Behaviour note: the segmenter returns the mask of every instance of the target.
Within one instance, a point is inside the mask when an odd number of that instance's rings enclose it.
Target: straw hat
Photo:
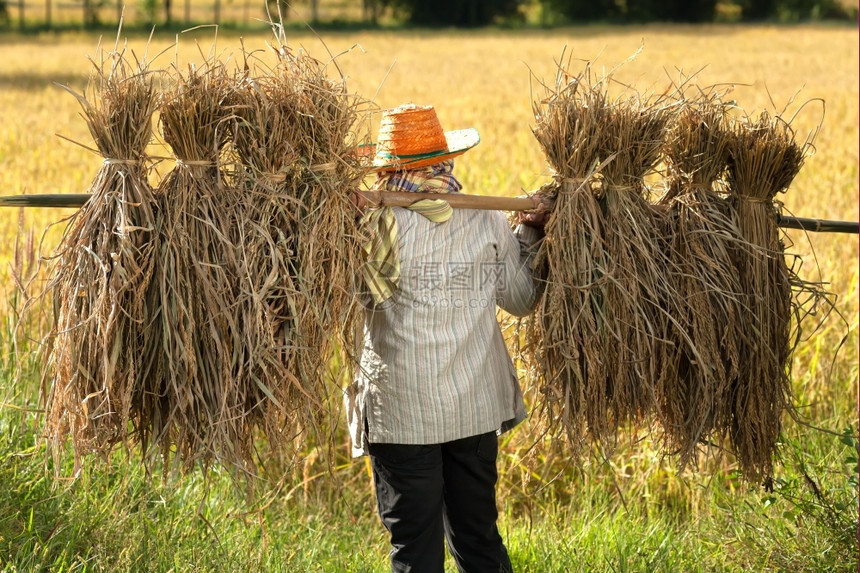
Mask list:
[[[377,171],[399,169],[412,169],[429,165],[461,155],[479,143],[480,137],[474,128],[444,132],[433,107],[406,104],[383,112],[377,144],[371,146],[370,153],[374,153],[373,169]]]

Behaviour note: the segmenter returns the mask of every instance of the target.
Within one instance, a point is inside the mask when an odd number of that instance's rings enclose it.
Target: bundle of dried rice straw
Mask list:
[[[724,435],[723,422],[729,411],[729,386],[737,378],[747,336],[740,328],[745,311],[740,281],[732,254],[742,241],[735,223],[734,214],[720,189],[728,163],[731,133],[728,129],[729,111],[717,92],[686,102],[666,140],[665,151],[668,191],[660,202],[669,210],[672,232],[669,252],[672,274],[666,278],[674,282],[678,298],[673,305],[674,320],[668,324],[666,351],[659,376],[658,391],[667,448],[677,453],[681,467],[695,460],[701,443],[711,438],[714,431]]]
[[[786,262],[777,222],[776,194],[786,190],[802,165],[806,146],[797,144],[788,122],[763,113],[757,121],[733,118],[720,93],[701,89],[694,99],[686,99],[679,88],[670,97],[609,99],[610,75],[594,81],[589,62],[577,76],[560,67],[555,85],[534,106],[536,121],[534,132],[554,173],[554,180],[536,193],[550,195],[556,203],[534,266],[546,287],[534,315],[515,336],[524,356],[528,383],[542,423],[551,437],[566,437],[575,454],[585,441],[612,447],[620,431],[660,423],[665,452],[676,456],[680,467],[697,463],[703,445],[727,442],[747,480],[766,482],[771,478],[783,413],[791,413],[790,360],[802,320],[828,299],[818,284],[803,281]],[[644,182],[660,163],[665,168],[660,198]]]
[[[356,134],[363,100],[347,92],[344,80],[327,78],[325,65],[303,52],[295,53],[280,42],[276,66],[252,73],[247,54],[245,70],[231,77],[223,62],[214,57],[182,74],[174,65],[158,97],[145,70],[134,70],[118,53],[100,70],[93,88],[97,101],[78,96],[104,162],[92,188],[93,198],[73,219],[62,243],[50,289],[58,311],[49,341],[46,380],[48,415],[46,431],[58,445],[71,433],[78,468],[86,452],[108,453],[118,444],[140,443],[144,453],[161,452],[166,470],[216,462],[242,477],[258,474],[270,454],[282,452],[312,429],[319,445],[333,441],[325,432],[335,429],[341,394],[339,377],[349,370],[361,315],[353,293],[362,260],[352,196],[368,171],[353,150],[367,139]],[[161,133],[176,162],[154,191],[147,185],[146,149],[152,138],[152,115],[159,110]],[[144,454],[146,463],[158,458]]]
[[[527,322],[526,338],[531,352],[529,375],[540,392],[541,417],[552,427],[565,434],[576,447],[587,437],[610,446],[625,423],[641,421],[656,410],[655,383],[659,361],[653,349],[664,331],[666,302],[676,298],[664,276],[666,266],[661,215],[650,206],[645,178],[659,162],[664,133],[675,109],[662,97],[609,99],[610,76],[595,80],[588,67],[576,77],[560,70],[555,86],[547,87],[547,97],[534,105],[536,124],[534,132],[556,174],[554,182],[539,191],[554,196],[555,205],[536,264],[546,275],[545,291],[533,319]]]
[[[793,295],[793,284],[796,294],[816,287],[799,279],[786,263],[785,250],[776,221],[777,211],[776,194],[785,192],[803,165],[807,143],[799,144],[789,123],[780,116],[772,116],[765,111],[755,120],[745,117],[733,122],[729,148],[728,188],[742,242],[732,249],[741,290],[739,294],[744,310],[739,328],[744,337],[737,373],[729,389],[723,423],[728,431],[733,451],[750,479],[768,480],[772,474],[774,456],[777,450],[783,412],[792,410],[790,369],[791,357],[797,338],[792,339],[792,319],[799,307]]]
[[[228,463],[239,464],[249,456],[253,445],[247,431],[244,403],[231,386],[231,373],[238,349],[239,328],[234,311],[239,263],[228,231],[235,226],[235,195],[224,182],[220,164],[221,153],[228,141],[231,112],[229,102],[232,85],[223,64],[213,59],[198,68],[189,66],[187,74],[175,69],[160,102],[160,123],[162,135],[177,163],[161,182],[157,191],[162,220],[155,280],[147,294],[159,310],[149,326],[157,333],[142,360],[153,361],[152,371],[158,373],[140,386],[142,408],[134,424],[145,451],[151,445],[159,448],[164,456],[187,464],[216,456]]]
[[[45,293],[53,296],[53,325],[44,346],[43,392],[47,411],[44,430],[57,456],[68,435],[74,441],[76,473],[80,467],[82,454],[105,451],[126,439],[129,421],[139,414],[139,397],[136,392],[140,382],[154,375],[149,364],[140,361],[154,333],[150,328],[151,308],[145,294],[153,276],[154,254],[157,249],[155,197],[147,181],[146,149],[152,133],[152,117],[157,105],[156,91],[146,65],[128,60],[124,51],[113,51],[96,64],[84,95],[73,93],[80,103],[87,126],[104,161],[90,187],[91,199],[73,216],[58,247]]]
[[[265,413],[270,445],[277,432],[290,438],[310,428],[320,434],[338,415],[327,410],[333,403],[331,381],[327,371],[334,358],[349,368],[352,362],[338,354],[352,348],[359,314],[349,286],[360,264],[351,192],[357,189],[366,172],[353,154],[359,99],[349,94],[343,81],[328,78],[323,64],[306,53],[295,53],[284,45],[278,49],[278,64],[268,74],[252,76],[247,72],[239,78],[235,96],[234,145],[242,171],[238,179],[241,221],[235,241],[240,247],[243,266],[242,283],[237,304],[242,314],[244,359],[236,385],[250,392],[259,387],[269,399]]]

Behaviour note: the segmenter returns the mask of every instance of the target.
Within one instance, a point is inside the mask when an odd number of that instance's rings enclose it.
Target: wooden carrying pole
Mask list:
[[[388,191],[361,191],[360,193],[371,207],[382,206],[395,206],[406,207],[419,200],[426,199],[443,199],[454,208],[511,211],[530,211],[537,210],[544,206],[544,210],[550,210],[551,204],[541,202],[538,198],[526,197],[515,197],[485,196],[462,194],[447,194],[441,195],[437,193],[394,192]]]
[[[485,196],[462,194],[445,194],[444,199],[454,208],[512,211],[531,211],[538,210],[547,211],[551,209],[551,204],[536,197],[517,197]],[[16,207],[35,207],[80,208],[90,198],[90,194],[33,194],[27,195],[0,196],[0,206]],[[779,227],[804,230],[808,232],[827,232],[860,234],[860,222],[852,221],[837,221],[779,215],[777,221]],[[440,199],[440,194],[428,193],[371,191],[360,191],[359,193],[371,207],[382,206],[407,206],[421,199]]]

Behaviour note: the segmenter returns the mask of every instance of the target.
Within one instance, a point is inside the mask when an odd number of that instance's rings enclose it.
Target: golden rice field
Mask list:
[[[540,186],[549,171],[532,133],[532,98],[541,94],[540,81],[554,82],[556,63],[562,54],[609,69],[626,61],[642,47],[641,53],[614,74],[619,81],[642,93],[661,91],[694,75],[698,86],[733,85],[736,103],[752,115],[763,109],[785,113],[802,139],[818,128],[814,152],[784,198],[786,211],[799,216],[857,220],[858,208],[858,29],[828,26],[713,26],[700,27],[670,26],[572,28],[556,30],[453,32],[373,32],[294,34],[289,41],[325,61],[337,54],[331,74],[344,73],[350,89],[383,108],[406,102],[435,105],[445,129],[475,127],[483,137],[480,145],[458,161],[458,173],[468,193],[516,195]],[[96,55],[99,38],[92,34],[33,36],[0,35],[0,188],[3,194],[85,192],[102,159],[69,139],[90,146],[91,140],[75,99],[55,84],[66,84],[80,92],[92,67],[87,58]],[[858,244],[856,235],[809,235],[792,231],[793,251],[801,255],[809,277],[821,276],[839,296],[838,307],[850,325],[850,345],[856,345],[858,267]],[[199,62],[209,52],[241,63],[240,37],[205,28],[177,36],[128,38],[128,49],[157,69]],[[38,239],[49,225],[69,212],[53,209],[5,209],[0,212],[0,279],[7,294],[12,287],[9,270],[17,240],[31,232]],[[247,50],[266,50],[269,34],[258,34],[243,38]],[[42,253],[47,255],[59,236],[60,225],[45,240]],[[102,41],[109,48],[115,39],[108,37]]]

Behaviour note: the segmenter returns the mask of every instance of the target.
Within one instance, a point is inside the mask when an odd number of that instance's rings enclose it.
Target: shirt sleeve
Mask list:
[[[524,316],[530,313],[536,305],[538,296],[531,270],[531,264],[537,251],[537,246],[542,237],[540,230],[524,225],[519,225],[512,231],[504,216],[500,214],[495,218],[499,226],[498,261],[504,268],[504,274],[505,280],[499,283],[496,294],[498,304],[502,309],[515,316]]]

